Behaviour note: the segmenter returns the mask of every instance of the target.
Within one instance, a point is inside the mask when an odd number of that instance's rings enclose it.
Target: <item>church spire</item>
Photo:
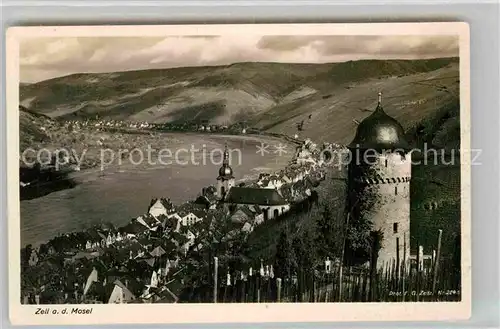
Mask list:
[[[375,111],[383,111],[382,104],[382,94],[380,91],[378,94],[378,101],[377,106]]]
[[[222,165],[219,170],[219,178],[232,178],[233,173],[232,169],[230,165],[229,153],[227,144],[226,142],[223,157]]]
[[[223,166],[229,166],[229,155],[227,143],[225,143],[225,147],[223,157]]]
[[[223,156],[223,160],[222,165],[219,170],[219,175],[217,178],[217,194],[220,199],[224,199],[226,195],[229,191],[235,184],[235,180],[233,175],[233,171],[229,163],[229,153],[227,143],[225,145]]]

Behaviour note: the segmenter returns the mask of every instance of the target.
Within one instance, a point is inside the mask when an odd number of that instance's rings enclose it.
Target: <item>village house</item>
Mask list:
[[[238,223],[242,225],[240,229],[243,232],[249,233],[253,231],[254,227],[262,223],[264,219],[264,215],[261,210],[257,211],[253,205],[244,205],[242,206],[237,206],[236,210],[230,215],[230,220],[234,223]]]
[[[174,212],[174,213],[167,215],[167,217],[163,222],[163,227],[166,229],[172,229],[176,232],[179,232],[180,228],[181,228],[183,219],[182,218],[177,212]],[[170,223],[174,222],[173,227],[169,226],[169,223]]]
[[[108,304],[118,304],[129,303],[135,301],[136,299],[135,295],[119,280],[117,280],[113,283],[114,287],[108,301]]]
[[[292,164],[277,174],[281,177],[282,181],[288,184],[289,183],[295,183],[304,179],[305,179],[310,172],[312,168],[307,166],[309,165],[305,164]]]
[[[216,186],[210,186],[202,189],[202,194],[199,196],[197,198],[194,202],[195,204],[202,205],[208,210],[212,210],[217,208],[218,202],[217,191],[215,187]]]
[[[189,226],[202,220],[206,215],[206,210],[215,207],[211,207],[211,202],[207,198],[206,203],[199,200],[192,202],[187,202],[177,207],[174,206],[169,199],[158,199],[152,203],[152,205],[149,210],[149,214],[151,214],[154,219],[158,221],[152,224],[156,225],[161,223],[164,228],[168,227],[167,222],[175,222],[174,231],[179,232],[181,226]],[[151,228],[151,224],[147,222],[145,226]],[[145,222],[145,218],[142,218],[141,222]],[[159,221],[164,218],[163,222]]]
[[[119,231],[125,239],[131,239],[136,237],[147,230],[147,227],[140,223],[134,220],[127,224],[127,225],[120,228]]]
[[[264,220],[272,219],[277,217],[288,211],[290,208],[290,204],[280,195],[276,189],[251,188],[247,187],[232,187],[224,201],[227,204],[240,206],[247,205],[258,205],[263,214]]]
[[[206,215],[206,209],[198,204],[191,202],[187,202],[180,206],[176,212],[181,219],[181,224],[184,226],[189,226],[194,224],[202,220]]]
[[[241,206],[236,209],[230,216],[231,221],[240,223],[244,223],[252,221],[254,217],[254,215],[246,205],[245,206]]]
[[[257,180],[257,185],[262,188],[271,189],[280,189],[285,183],[278,175],[274,174],[270,175],[261,175],[258,181]]]
[[[30,256],[30,257],[28,261],[29,266],[35,266],[37,265],[39,260],[37,251],[36,250],[32,250]]]
[[[162,224],[160,221],[153,216],[152,216],[148,214],[146,215],[140,216],[135,219],[135,221],[139,223],[145,227],[149,230],[153,231],[157,229],[158,226]]]
[[[189,249],[189,248],[195,244],[196,235],[190,230],[188,229],[186,234],[185,235],[186,239],[187,237],[187,241],[183,246],[182,244],[181,248],[183,251],[186,255]]]
[[[163,216],[167,216],[174,213],[175,212],[175,208],[172,202],[168,199],[162,198],[158,198],[160,199],[153,199],[151,203],[150,207],[147,212],[156,218],[157,218],[163,215]]]

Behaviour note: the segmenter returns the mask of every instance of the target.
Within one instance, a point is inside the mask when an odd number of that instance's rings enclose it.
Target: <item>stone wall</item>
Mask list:
[[[378,267],[383,267],[397,258],[397,247],[399,243],[399,259],[403,260],[406,251],[406,261],[410,257],[410,197],[411,163],[410,155],[403,156],[397,153],[386,153],[375,156],[368,160],[362,161],[353,161],[350,166],[349,178],[350,190],[350,206],[353,210],[353,220],[371,220],[373,230],[380,230],[383,234],[382,248],[379,253],[378,262]]]

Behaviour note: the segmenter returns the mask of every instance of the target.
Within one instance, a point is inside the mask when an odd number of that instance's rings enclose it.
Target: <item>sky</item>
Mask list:
[[[146,69],[209,65],[224,65],[240,62],[322,63],[364,59],[417,59],[459,56],[458,37],[448,36],[321,36],[308,35],[294,36],[222,35],[218,36],[179,36],[157,37],[63,37],[28,38],[21,41],[20,54],[20,81],[31,83],[75,73],[99,73]]]

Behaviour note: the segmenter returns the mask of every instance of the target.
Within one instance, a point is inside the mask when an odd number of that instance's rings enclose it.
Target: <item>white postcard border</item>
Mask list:
[[[281,322],[377,321],[466,320],[471,314],[471,177],[470,150],[470,47],[468,23],[459,22],[441,23],[403,23],[319,24],[232,24],[230,28],[226,25],[180,25],[78,26],[12,27],[8,29],[6,41],[7,159],[7,188],[9,268],[9,317],[13,325],[111,324],[194,323],[246,323]],[[24,38],[57,37],[140,36],[195,35],[217,35],[221,34],[284,35],[457,35],[460,39],[460,52],[461,164],[462,302],[411,303],[289,303],[207,304],[133,304],[111,305],[22,305],[20,293],[20,213],[18,157],[19,147],[19,39]],[[74,308],[92,308],[92,314],[79,315],[61,314],[64,308],[70,311]],[[49,309],[49,314],[36,315],[37,308]]]

